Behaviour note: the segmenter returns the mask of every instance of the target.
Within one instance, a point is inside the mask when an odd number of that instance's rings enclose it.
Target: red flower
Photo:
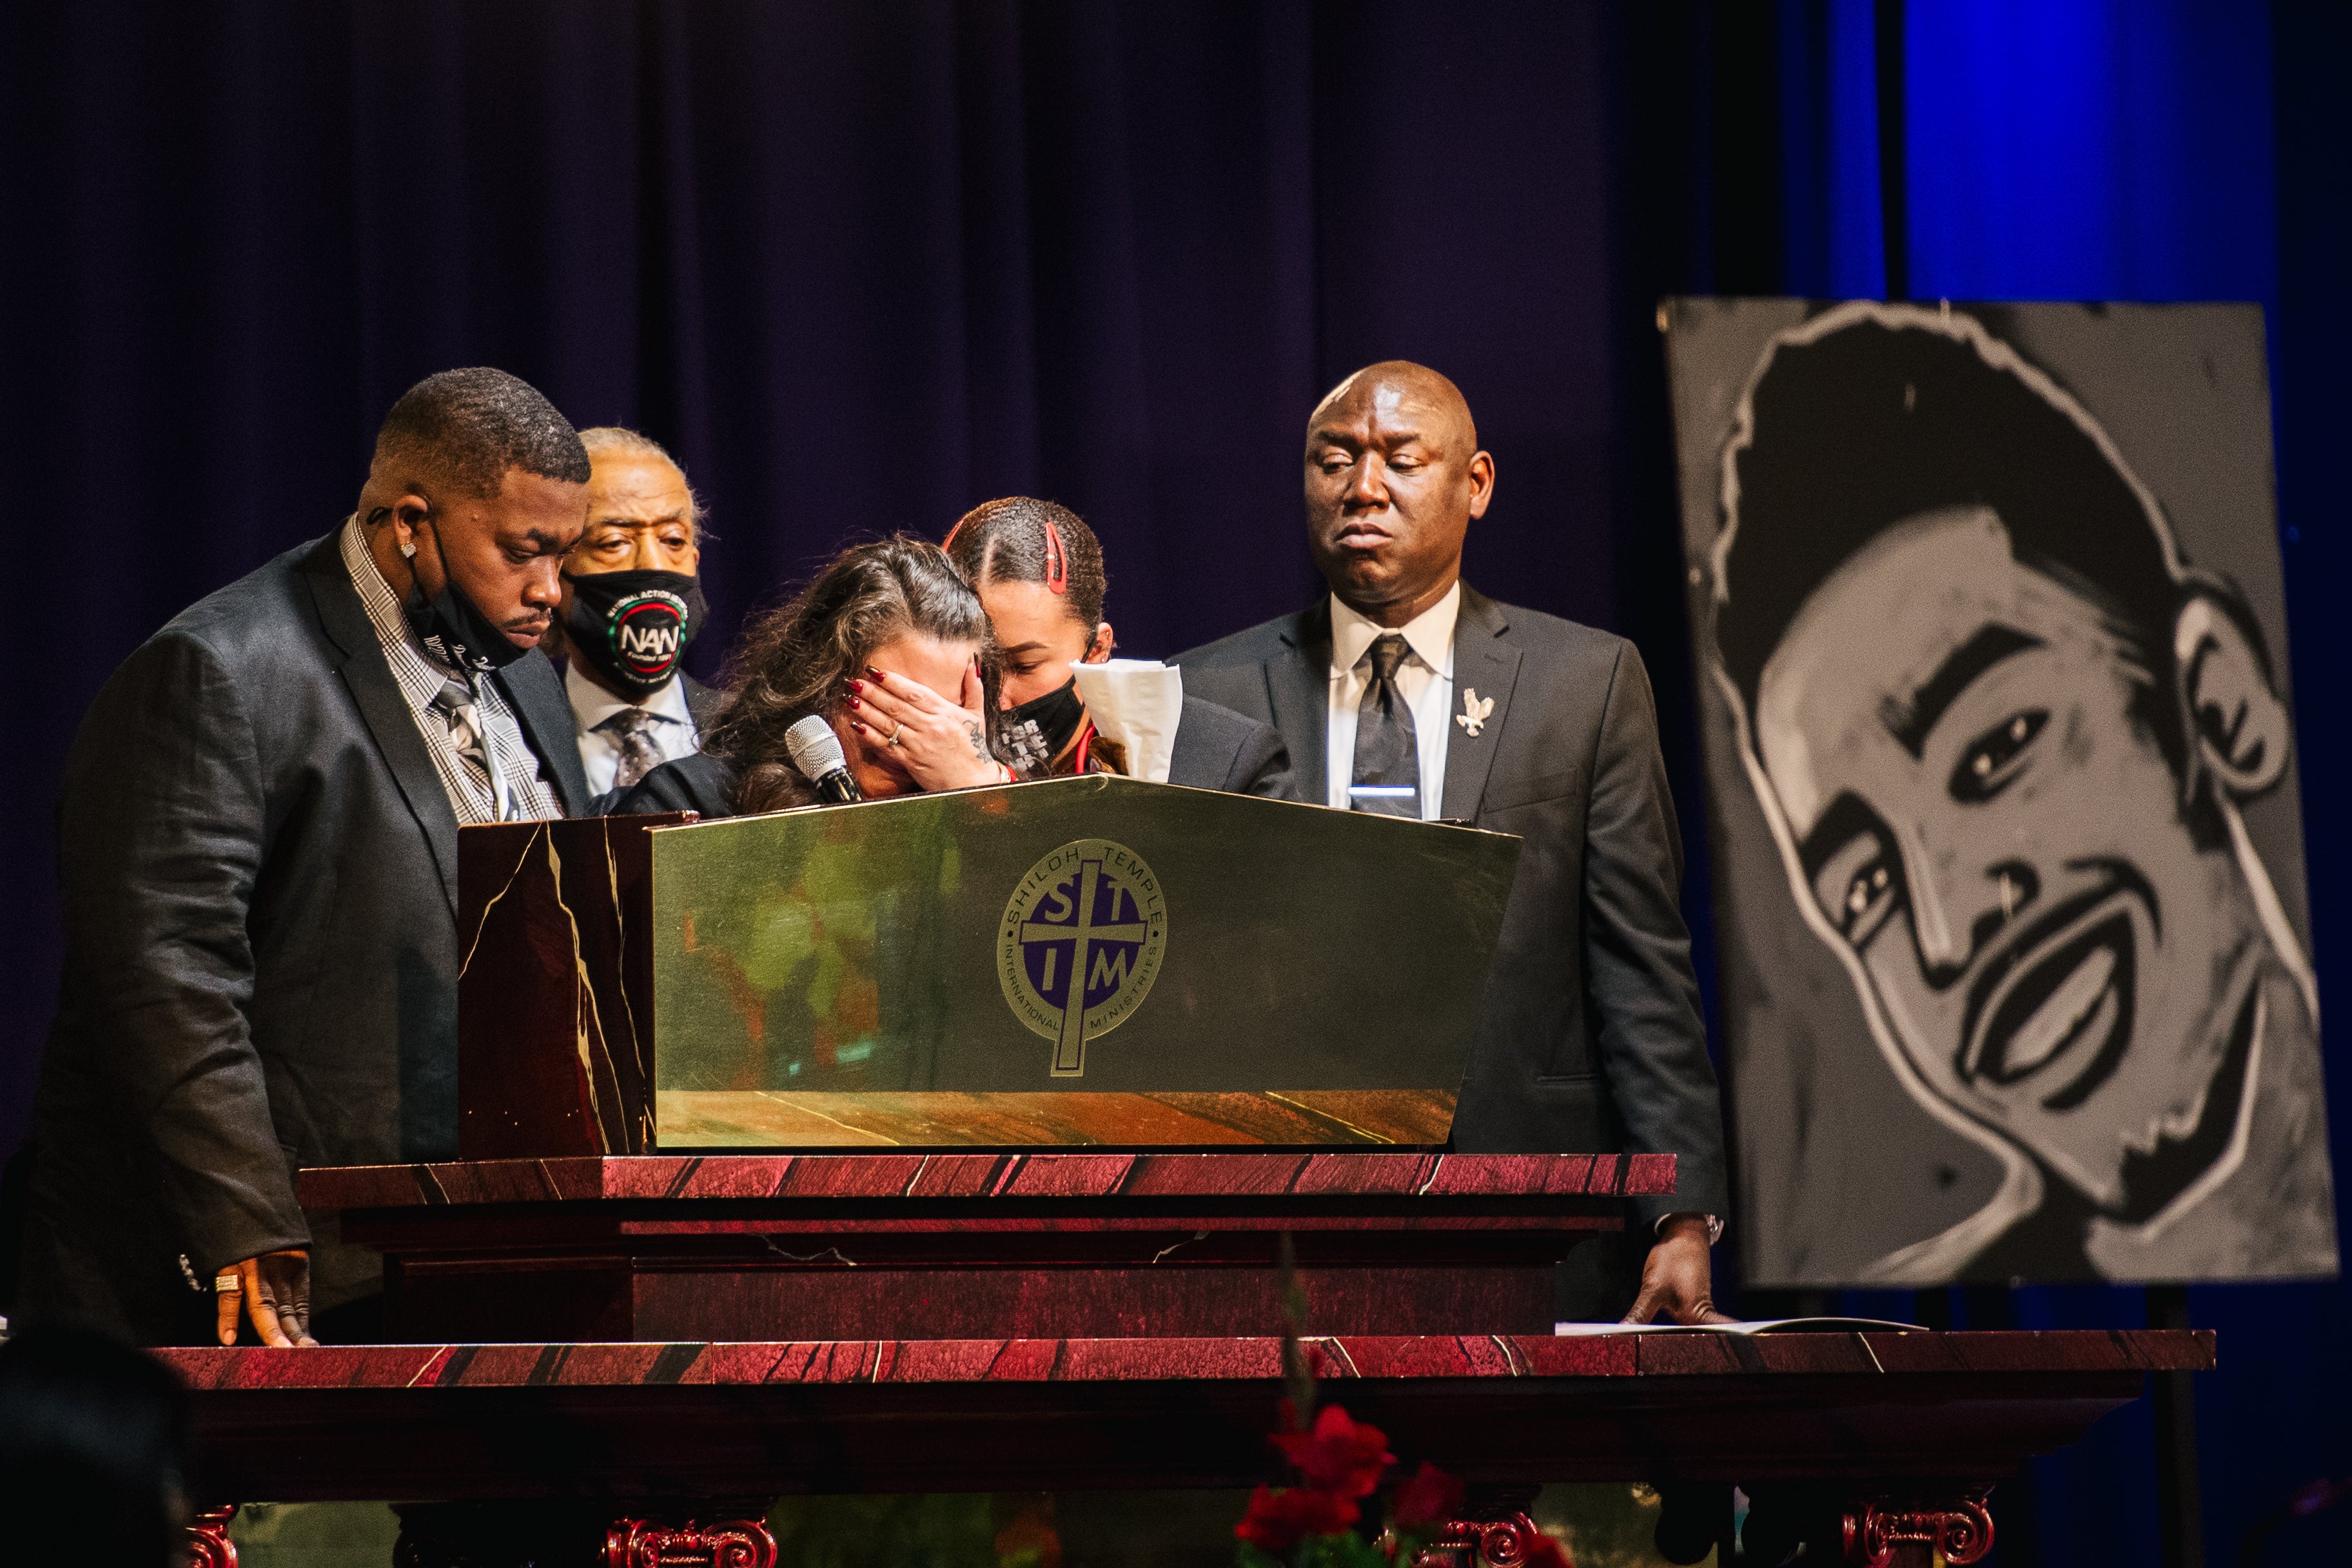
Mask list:
[[[1261,1484],[1255,1491],[1244,1520],[1235,1528],[1235,1536],[1275,1556],[1286,1553],[1305,1537],[1337,1534],[1349,1528],[1360,1515],[1354,1501],[1310,1488],[1295,1488],[1277,1491]]]
[[[1396,1460],[1387,1450],[1385,1435],[1373,1426],[1354,1422],[1340,1405],[1327,1405],[1317,1418],[1312,1433],[1276,1433],[1271,1440],[1297,1466],[1307,1486],[1348,1499],[1366,1497],[1377,1488],[1386,1468]]]
[[[1410,1531],[1451,1521],[1462,1503],[1465,1489],[1463,1482],[1424,1461],[1397,1489],[1392,1509],[1398,1527]]]

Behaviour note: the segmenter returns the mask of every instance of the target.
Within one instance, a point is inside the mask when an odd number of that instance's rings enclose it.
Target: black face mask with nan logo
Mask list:
[[[569,650],[615,691],[644,697],[658,690],[676,676],[684,652],[708,615],[697,577],[658,570],[632,570],[600,574],[565,574],[572,596],[564,619]]]

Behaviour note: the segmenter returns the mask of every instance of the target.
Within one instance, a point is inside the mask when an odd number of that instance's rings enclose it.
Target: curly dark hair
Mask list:
[[[790,602],[754,619],[730,658],[722,680],[733,694],[702,744],[705,751],[730,763],[737,773],[733,804],[740,813],[752,814],[813,804],[817,796],[788,759],[783,737],[793,724],[812,714],[829,716],[847,699],[849,683],[883,646],[908,633],[980,645],[984,713],[992,747],[996,731],[998,662],[990,624],[972,586],[938,544],[900,535],[851,547],[835,557]]]

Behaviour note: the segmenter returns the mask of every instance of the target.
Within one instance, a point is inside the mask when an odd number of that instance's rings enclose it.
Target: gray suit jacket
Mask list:
[[[1454,688],[1495,704],[1475,738],[1457,724],[1449,736],[1441,814],[1525,839],[1454,1124],[1454,1146],[1468,1152],[1664,1152],[1680,1156],[1677,1195],[1634,1204],[1645,1226],[1670,1212],[1727,1213],[1721,1115],[1679,903],[1680,840],[1659,748],[1652,691],[1639,654],[1625,639],[1552,616],[1496,604],[1465,586],[1455,634]],[[1177,657],[1187,691],[1277,726],[1288,743],[1300,799],[1325,801],[1330,628],[1328,599],[1313,607]]]
[[[152,1342],[189,1331],[189,1304],[210,1315],[209,1280],[223,1263],[314,1240],[291,1189],[295,1167],[453,1158],[456,1146],[457,819],[331,533],[204,599],[161,629],[111,676],[85,718],[68,757],[57,818],[66,947],[61,994],[37,1096],[24,1287],[28,1312],[77,1310]],[[494,677],[569,812],[586,805],[569,705],[548,661],[526,657]],[[367,1290],[373,1258],[320,1238],[313,1257],[317,1306]],[[184,1251],[206,1294],[189,1291],[177,1261]]]

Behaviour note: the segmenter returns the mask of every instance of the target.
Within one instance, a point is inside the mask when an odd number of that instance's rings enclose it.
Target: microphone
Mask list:
[[[848,769],[843,746],[828,721],[820,715],[809,715],[793,724],[785,734],[785,746],[793,764],[814,784],[820,798],[830,804],[848,804],[862,801],[862,793]]]

